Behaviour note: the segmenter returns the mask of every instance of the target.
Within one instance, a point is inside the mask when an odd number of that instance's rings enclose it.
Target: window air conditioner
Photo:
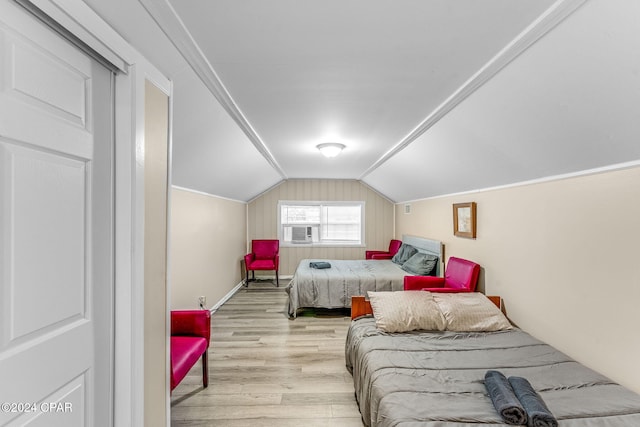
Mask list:
[[[312,226],[292,226],[292,243],[301,244],[308,243],[312,243]]]

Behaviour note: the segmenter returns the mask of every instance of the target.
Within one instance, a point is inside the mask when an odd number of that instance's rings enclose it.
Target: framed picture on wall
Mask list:
[[[453,213],[454,235],[460,237],[476,239],[476,202],[469,202],[467,203],[463,203],[453,204]]]

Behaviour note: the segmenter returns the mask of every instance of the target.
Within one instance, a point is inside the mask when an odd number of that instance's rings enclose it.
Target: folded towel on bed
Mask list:
[[[527,421],[527,414],[523,406],[516,396],[512,387],[508,380],[501,372],[490,370],[485,373],[485,386],[496,410],[507,424],[516,425],[526,425]]]
[[[508,380],[516,396],[521,403],[525,410],[528,418],[528,427],[557,427],[558,423],[556,419],[547,407],[540,395],[534,389],[526,378],[511,376]]]
[[[320,269],[324,269],[332,267],[330,266],[332,265],[328,262],[324,262],[320,261],[321,262],[310,262],[309,266],[312,268]]]

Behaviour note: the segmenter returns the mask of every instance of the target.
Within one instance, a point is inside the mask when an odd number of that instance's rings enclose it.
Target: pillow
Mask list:
[[[369,291],[368,295],[370,300],[377,328],[385,332],[403,332],[415,330],[422,330],[439,331],[444,330],[445,320],[430,292],[422,291],[407,291],[375,292]]]
[[[404,270],[410,273],[424,276],[432,274],[435,272],[435,268],[438,261],[438,257],[434,255],[427,254],[418,252],[408,259],[401,267]]]
[[[416,248],[408,244],[403,243],[398,251],[392,258],[392,262],[397,264],[402,265],[413,255],[418,252]]]
[[[475,292],[467,293],[453,293],[447,294],[441,293],[433,294],[434,299],[441,311],[445,319],[446,325],[446,329],[451,331],[484,332],[512,329],[511,324],[498,308],[487,298],[483,294]]]

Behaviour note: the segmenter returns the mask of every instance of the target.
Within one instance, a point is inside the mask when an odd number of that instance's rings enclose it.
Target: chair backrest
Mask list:
[[[279,239],[261,239],[259,240],[252,240],[252,252],[255,256],[256,259],[272,259],[278,254],[279,250]]]
[[[476,287],[480,270],[480,265],[471,261],[454,257],[450,257],[447,264],[445,272],[445,287],[457,289],[467,289],[473,292]]]
[[[389,247],[389,251],[388,251],[390,255],[395,255],[398,251],[402,244],[402,241],[400,240],[392,239],[390,242]]]

